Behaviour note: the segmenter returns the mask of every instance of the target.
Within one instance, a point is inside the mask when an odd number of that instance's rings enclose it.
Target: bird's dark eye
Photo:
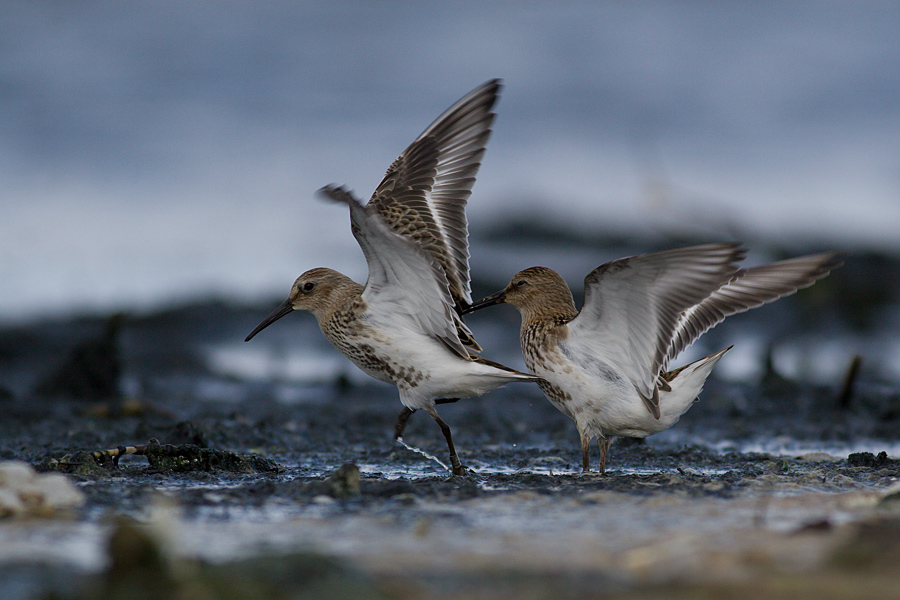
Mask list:
[[[313,290],[315,286],[315,282],[306,282],[303,286],[303,288],[302,288],[304,292],[309,292]]]
[[[525,280],[519,280],[514,283],[515,287],[522,287],[527,284],[527,281]]]

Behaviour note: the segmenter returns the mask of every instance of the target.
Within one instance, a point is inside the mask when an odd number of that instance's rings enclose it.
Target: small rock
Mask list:
[[[56,516],[79,507],[84,503],[84,494],[63,475],[53,473],[47,474],[38,474],[28,464],[18,461],[0,462],[0,517],[9,516]]]
[[[861,467],[880,467],[894,462],[887,456],[886,452],[882,451],[876,456],[869,452],[862,452],[850,454],[847,459],[850,466]]]
[[[359,469],[355,464],[349,463],[342,466],[324,480],[314,481],[301,485],[298,490],[301,497],[311,498],[312,503],[323,504],[331,503],[335,500],[343,500],[358,497],[361,493],[361,478]]]
[[[325,480],[329,495],[335,498],[346,498],[360,496],[360,472],[358,466],[351,463],[342,466]]]

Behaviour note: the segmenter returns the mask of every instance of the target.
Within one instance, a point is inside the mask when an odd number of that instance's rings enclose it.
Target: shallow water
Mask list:
[[[595,592],[633,589],[659,582],[709,581],[709,565],[715,565],[717,580],[739,581],[765,570],[781,573],[803,573],[826,564],[832,550],[845,542],[854,523],[865,522],[877,514],[900,514],[881,501],[900,477],[898,461],[880,470],[846,468],[844,460],[810,463],[785,457],[749,458],[733,454],[725,466],[651,469],[637,467],[613,468],[607,476],[552,473],[543,468],[518,470],[514,473],[477,473],[465,479],[414,473],[364,466],[361,495],[343,500],[301,489],[304,484],[322,479],[307,472],[196,481],[168,476],[148,482],[136,464],[111,481],[81,483],[90,499],[87,510],[75,520],[37,520],[0,523],[0,573],[10,573],[29,564],[41,564],[44,569],[72,571],[68,592],[103,574],[112,562],[105,546],[115,527],[108,516],[130,514],[144,524],[172,560],[228,565],[262,555],[275,562],[300,551],[336,558],[379,582],[398,579],[419,589],[417,593],[392,597],[432,598],[481,597],[469,589],[450,593],[442,583],[447,576],[480,581],[482,589],[501,593],[507,586],[503,578],[528,572],[544,575],[531,583],[551,596],[560,574],[609,580]],[[0,580],[6,598],[31,598],[37,596],[17,594]],[[137,485],[145,490],[137,495],[125,491]],[[38,589],[53,589],[45,577]]]
[[[823,568],[860,523],[897,510],[882,500],[900,479],[895,439],[860,434],[841,442],[833,433],[855,423],[838,409],[822,410],[814,424],[798,421],[805,398],[815,396],[825,407],[831,404],[830,392],[805,383],[792,395],[744,406],[743,399],[761,388],[717,382],[675,428],[642,444],[613,444],[607,475],[582,474],[575,428],[528,386],[502,388],[488,397],[441,407],[470,475],[452,478],[440,464],[391,440],[393,422],[400,407],[392,389],[380,385],[272,383],[221,379],[207,373],[203,386],[185,385],[197,378],[182,374],[143,388],[150,403],[140,415],[112,418],[93,416],[84,402],[46,399],[43,404],[10,401],[0,440],[0,456],[35,461],[83,449],[100,449],[156,437],[165,443],[196,443],[274,458],[281,472],[253,474],[151,472],[143,456],[126,456],[110,477],[73,479],[86,495],[86,505],[69,518],[0,522],[0,589],[7,598],[32,599],[51,589],[80,593],[106,578],[114,560],[106,548],[117,527],[112,517],[128,515],[142,522],[175,564],[194,561],[227,567],[262,556],[275,565],[301,552],[329,557],[365,576],[376,589],[398,581],[419,591],[386,597],[405,598],[482,597],[461,582],[448,587],[446,578],[462,578],[498,596],[524,585],[556,598],[563,580],[564,596],[576,597],[583,584],[594,590],[640,590],[646,585],[709,582],[709,565],[716,565],[716,577],[735,583],[763,570],[790,574]],[[439,431],[426,415],[414,415],[407,428],[407,442],[443,460],[446,451]],[[348,461],[357,464],[361,477],[359,494],[336,498],[322,482]],[[240,392],[224,402],[193,391],[227,385]],[[847,448],[888,452],[884,460],[871,455],[856,466],[847,460]],[[280,400],[286,385],[298,399]]]

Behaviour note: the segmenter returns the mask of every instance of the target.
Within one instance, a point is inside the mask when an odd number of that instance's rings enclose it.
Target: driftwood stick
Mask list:
[[[121,445],[116,448],[91,452],[90,454],[96,461],[107,457],[113,459],[114,464],[118,465],[118,460],[123,456],[131,454],[142,456],[146,454],[147,447],[152,444],[160,444],[155,438],[150,440],[148,444],[132,446],[127,446]]]

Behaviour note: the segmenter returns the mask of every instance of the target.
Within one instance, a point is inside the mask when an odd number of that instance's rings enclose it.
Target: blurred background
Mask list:
[[[300,326],[313,333],[314,320],[302,317],[243,346],[243,334],[285,296],[293,279],[307,268],[328,265],[364,282],[366,266],[348,227],[347,211],[314,199],[315,189],[334,181],[368,197],[393,159],[437,116],[468,91],[492,77],[505,80],[493,134],[469,204],[475,291],[488,293],[519,269],[540,263],[562,272],[577,293],[588,270],[617,256],[691,242],[741,240],[752,249],[750,263],[834,248],[872,259],[822,289],[832,296],[861,289],[882,302],[873,308],[845,294],[843,311],[804,321],[796,313],[763,322],[816,328],[804,351],[785,349],[780,358],[790,373],[840,372],[855,352],[872,354],[880,376],[900,379],[896,263],[900,248],[900,7],[896,3],[508,2],[411,3],[331,2],[178,2],[3,2],[0,34],[0,323],[7,326],[122,310],[136,316],[213,299],[254,306],[206,357],[220,371],[248,377],[321,375],[321,363],[284,360],[275,368],[267,344],[289,345]],[[516,339],[479,334],[477,317],[472,327],[497,358],[518,361]],[[318,360],[327,360],[330,374],[349,364],[310,333]],[[761,321],[745,321],[753,365],[771,340],[753,338]],[[734,357],[717,370],[737,377],[760,370]],[[853,306],[865,311],[865,335],[836,326],[853,320]],[[516,325],[516,316],[498,308],[494,315]]]
[[[605,591],[631,597],[627,586],[690,576],[755,592],[768,572],[774,589],[867,590],[896,590],[896,478],[900,447],[900,2],[371,1],[1,0],[0,5],[0,458],[80,469],[71,453],[147,442],[251,454],[284,465],[278,476],[163,473],[135,458],[113,477],[74,476],[87,502],[75,521],[31,519],[0,528],[0,598],[74,597],[81,590],[133,589],[124,572],[165,585],[212,591],[194,558],[241,575],[241,584],[220,587],[240,596],[258,568],[268,597],[299,577],[312,587],[336,571],[307,550],[386,569],[389,597],[439,589],[431,597],[537,597],[586,597]],[[504,79],[494,130],[468,207],[474,297],[496,292],[517,270],[542,264],[563,274],[580,304],[583,277],[600,264],[622,256],[693,243],[741,240],[750,250],[749,265],[832,249],[846,252],[846,264],[809,290],[723,322],[676,359],[673,368],[731,345],[696,404],[677,425],[642,444],[621,440],[610,455],[614,477],[581,478],[576,430],[533,385],[517,384],[439,409],[476,480],[447,480],[437,464],[390,441],[399,405],[396,388],[371,379],[328,345],[311,314],[291,314],[246,343],[244,337],[285,298],[294,279],[309,267],[330,266],[363,283],[367,266],[351,233],[347,209],[317,200],[314,192],[328,183],[345,184],[367,199],[393,160],[440,114],[473,88],[494,77]],[[489,358],[522,369],[516,310],[499,305],[466,318]],[[363,472],[361,499],[331,501],[319,481],[350,460]],[[418,414],[404,433],[410,444],[443,458],[447,447],[431,419]],[[131,536],[122,514],[153,522],[162,550]],[[302,561],[270,569],[268,554],[302,549]],[[107,569],[114,588],[83,584],[85,575]],[[112,522],[126,535],[105,549]],[[859,538],[843,527],[869,516]],[[248,571],[241,561],[257,553],[264,558]]]

